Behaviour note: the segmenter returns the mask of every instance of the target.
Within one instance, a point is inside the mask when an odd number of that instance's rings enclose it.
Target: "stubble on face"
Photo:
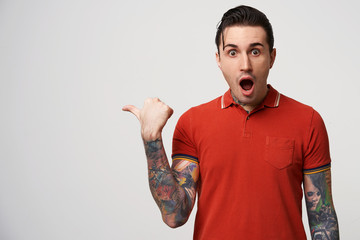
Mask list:
[[[231,90],[232,96],[235,102],[241,106],[247,111],[250,112],[260,104],[266,96],[268,91],[267,84],[267,77],[270,69],[275,59],[276,51],[274,51],[270,54],[269,48],[266,39],[266,33],[262,27],[244,26],[232,26],[225,29],[223,33],[222,41],[223,41],[219,47],[220,52],[216,54],[217,62],[219,67]],[[244,78],[251,82],[247,89],[240,83]]]

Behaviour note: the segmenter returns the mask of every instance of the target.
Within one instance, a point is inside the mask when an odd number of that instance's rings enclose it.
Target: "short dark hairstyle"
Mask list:
[[[217,31],[215,41],[217,47],[218,53],[220,53],[219,48],[221,41],[224,41],[223,31],[228,27],[239,25],[237,26],[258,26],[262,27],[265,31],[267,36],[267,44],[268,42],[270,52],[272,52],[274,44],[274,39],[272,27],[268,19],[265,14],[258,10],[252,7],[242,5],[231,9],[226,12],[223,16],[217,27]]]

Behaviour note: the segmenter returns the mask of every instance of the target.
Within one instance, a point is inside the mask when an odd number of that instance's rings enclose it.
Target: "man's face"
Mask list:
[[[259,104],[265,97],[267,93],[267,79],[269,71],[275,61],[276,52],[275,48],[270,55],[265,30],[259,26],[230,26],[232,27],[227,27],[223,33],[223,40],[225,41],[219,45],[220,53],[216,53],[216,58],[218,65],[222,72],[231,90],[233,96],[240,102],[241,102],[246,110],[246,106],[251,110]]]

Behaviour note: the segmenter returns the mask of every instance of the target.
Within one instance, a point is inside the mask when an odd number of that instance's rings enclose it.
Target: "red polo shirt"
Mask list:
[[[253,240],[274,239],[279,240],[283,239],[302,240],[306,238],[302,221],[302,184],[304,171],[316,169],[327,170],[330,166],[330,160],[328,138],[324,124],[319,114],[310,107],[300,103],[279,93],[269,85],[269,91],[263,103],[249,114],[240,106],[234,103],[230,90],[220,97],[208,103],[192,108],[182,115],[175,129],[173,141],[173,158],[180,158],[198,162],[200,169],[200,176],[198,192],[198,209],[195,222],[194,239],[208,240],[215,239],[249,239]]]

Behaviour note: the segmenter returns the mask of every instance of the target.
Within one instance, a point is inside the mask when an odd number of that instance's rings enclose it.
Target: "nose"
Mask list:
[[[251,61],[248,55],[247,54],[243,54],[243,55],[240,61],[240,70],[246,72],[251,71],[252,69]]]

